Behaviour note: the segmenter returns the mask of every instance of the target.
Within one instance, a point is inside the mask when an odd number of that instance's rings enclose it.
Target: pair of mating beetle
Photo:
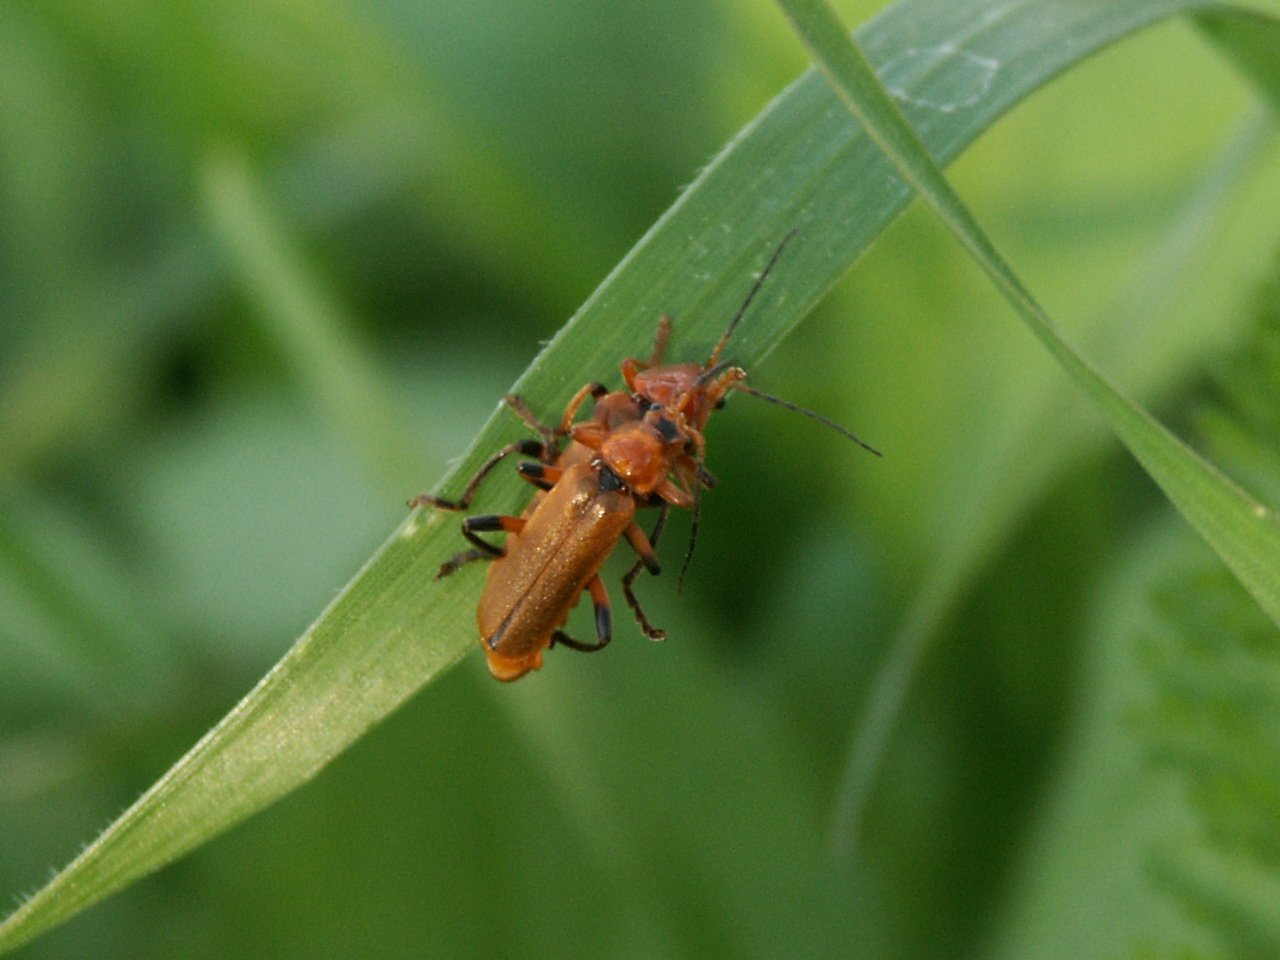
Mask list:
[[[512,453],[538,459],[519,463],[518,474],[539,490],[521,516],[479,515],[465,518],[461,532],[474,546],[441,565],[437,580],[473,560],[490,560],[487,584],[478,606],[477,621],[490,672],[499,681],[513,681],[542,666],[543,652],[557,643],[581,651],[600,650],[612,640],[612,619],[608,594],[598,571],[619,540],[625,537],[640,558],[622,578],[624,595],[646,636],[658,641],[666,635],[648,621],[631,587],[639,571],[661,572],[653,550],[672,506],[692,510],[692,529],[685,567],[692,553],[702,489],[715,487],[716,480],[705,468],[704,429],[711,412],[721,407],[729,391],[743,391],[823,422],[872,453],[879,453],[848,431],[824,417],[746,386],[744,369],[720,360],[728,341],[795,231],[778,245],[705,363],[662,364],[671,331],[670,317],[662,316],[649,360],[626,359],[620,367],[628,391],[609,392],[601,383],[588,383],[572,397],[556,427],[544,426],[517,395],[504,399],[539,438],[516,441],[498,450],[481,466],[455,501],[422,493],[409,506],[466,511],[482,480]],[[582,642],[561,629],[584,591],[590,594],[595,609],[596,642]],[[637,509],[655,507],[660,511],[651,536],[634,521]],[[575,423],[578,411],[588,398],[595,400],[591,417]],[[479,534],[504,531],[505,543],[498,547]]]

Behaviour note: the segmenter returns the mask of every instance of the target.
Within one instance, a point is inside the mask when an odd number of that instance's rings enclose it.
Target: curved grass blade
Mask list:
[[[1124,394],[1074,348],[1007,265],[945,179],[825,0],[778,0],[841,99],[895,165],[897,172],[931,205],[1018,312],[1033,332],[1085,393],[1128,448],[1184,516],[1218,554],[1272,620],[1280,624],[1280,526],[1272,512],[1205,461]],[[885,704],[872,701],[881,714],[875,718],[874,733],[882,745],[901,700],[906,677],[899,677],[892,713],[883,713]],[[842,836],[850,843],[861,810],[857,807],[841,811]],[[1276,57],[1280,58],[1280,24],[1252,15],[1257,28],[1269,30]],[[875,767],[864,755],[854,754],[858,777],[870,776]]]
[[[301,387],[322,419],[335,427],[388,488],[421,475],[427,459],[417,451],[405,448],[401,416],[365,348],[354,335],[355,324],[338,306],[333,295],[305,265],[265,203],[243,157],[228,149],[220,149],[211,156],[202,173],[210,220],[255,306],[265,332],[289,361]]]
[[[917,671],[968,587],[971,576],[995,552],[1058,471],[1087,452],[1096,442],[1087,424],[1060,416],[1069,381],[1045,385],[1012,442],[971,460],[972,475],[957,510],[887,647],[889,652],[874,681],[869,700],[855,725],[834,810],[850,812],[833,826],[832,848],[851,853],[856,844],[855,828],[875,783],[875,775]],[[1242,181],[1268,154],[1275,132],[1275,117],[1261,106],[1244,119],[1212,170],[1208,172],[1143,271],[1108,314],[1113,322],[1093,343],[1118,371],[1149,382],[1151,351],[1139,352],[1136,347],[1169,330],[1167,307],[1186,290],[1183,281],[1217,237],[1216,227]]]
[[[911,192],[871,140],[854,124],[821,77],[811,71],[789,88],[735,138],[609,276],[515,386],[537,412],[554,411],[583,380],[601,376],[625,355],[645,353],[657,316],[668,310],[676,317],[676,351],[694,353],[714,341],[772,247],[791,229],[799,231],[734,342],[735,361],[755,363],[803,317],[908,202]],[[477,572],[466,571],[440,584],[430,580],[438,562],[456,549],[456,528],[451,518],[415,513],[383,546],[271,672],[202,740],[68,866],[0,925],[0,950],[10,949],[227,829],[313,777],[338,753],[471,648]],[[1100,48],[1165,16],[1212,7],[1208,0],[1082,4],[1065,0],[999,4],[974,0],[902,0],[865,27],[861,40],[903,97],[920,106],[924,121],[917,126],[934,156],[946,163],[1024,96]],[[487,453],[519,432],[514,419],[498,410],[441,489],[453,493]],[[496,476],[490,502],[497,508],[514,505],[517,480]],[[978,61],[960,51],[982,49]]]

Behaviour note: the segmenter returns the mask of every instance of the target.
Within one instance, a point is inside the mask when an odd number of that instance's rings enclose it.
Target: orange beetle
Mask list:
[[[879,453],[839,425],[807,410],[745,386],[745,370],[719,361],[727,342],[792,235],[788,234],[772,255],[706,362],[661,365],[671,331],[670,318],[662,316],[649,362],[627,358],[620,367],[630,392],[609,392],[599,383],[586,384],[569,402],[557,428],[540,424],[519,397],[507,396],[507,403],[541,439],[508,443],[482,465],[456,501],[422,493],[409,504],[451,510],[466,510],[479,484],[498,463],[513,453],[538,457],[538,462],[521,462],[518,473],[540,489],[521,516],[487,515],[467,517],[461,531],[475,546],[441,565],[437,580],[473,559],[491,560],[486,587],[478,607],[477,620],[491,675],[510,682],[541,666],[544,651],[557,643],[582,651],[600,650],[611,641],[613,615],[599,570],[619,540],[626,537],[640,558],[622,579],[625,596],[645,634],[656,640],[666,636],[648,622],[631,587],[641,569],[660,572],[653,549],[671,506],[693,509],[693,521],[686,568],[695,539],[701,489],[717,482],[703,467],[705,423],[731,390],[740,390],[816,418],[875,454]],[[584,591],[590,594],[595,609],[596,643],[575,640],[561,629]],[[661,508],[652,536],[648,538],[634,520],[637,507]],[[589,396],[596,401],[591,417],[575,424],[576,413]],[[505,532],[507,541],[500,548],[478,536],[485,532]],[[573,442],[561,453],[558,447],[565,437]]]
[[[558,454],[559,442],[572,434],[572,427],[593,423],[605,437],[621,424],[640,419],[639,405],[626,393],[608,393],[602,385],[590,383],[572,398],[557,428],[549,428],[536,420],[519,397],[507,396],[507,404],[543,439],[517,441],[500,449],[484,463],[455,502],[423,493],[409,504],[451,510],[466,510],[480,482],[503,459],[513,453],[539,457],[539,462],[520,462],[518,474],[540,489],[521,516],[481,515],[464,519],[461,531],[476,546],[441,565],[437,580],[476,558],[491,560],[487,582],[477,612],[477,621],[490,672],[497,679],[509,682],[542,665],[542,652],[557,643],[582,651],[600,650],[612,637],[612,608],[598,570],[624,535],[642,558],[624,583],[624,592],[639,621],[647,623],[631,588],[631,580],[643,566],[658,574],[659,570],[650,541],[635,522],[636,496],[608,467],[596,461],[592,448],[575,442]],[[577,641],[560,629],[583,591],[590,593],[595,607],[597,643]],[[588,395],[597,399],[591,418],[579,425],[571,423]],[[477,535],[486,532],[505,532],[507,542],[499,548]]]
[[[642,557],[652,558],[653,549],[634,521],[636,500],[608,468],[580,462],[561,472],[556,467],[542,471],[552,487],[524,518],[498,517],[494,525],[508,533],[503,554],[491,563],[486,588],[478,605],[477,620],[492,675],[499,680],[513,680],[542,665],[542,651],[557,643],[585,651],[597,650],[610,642],[612,631],[610,604],[599,570],[621,536],[627,536]],[[583,643],[560,630],[584,589],[591,595],[595,610],[597,643]]]

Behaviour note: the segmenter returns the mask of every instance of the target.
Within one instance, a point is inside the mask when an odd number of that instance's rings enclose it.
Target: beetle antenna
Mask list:
[[[695,463],[695,476],[689,545],[678,577],[677,588],[678,593],[682,592],[685,575],[690,565],[696,542],[700,512],[701,493],[704,488],[714,488],[717,484],[717,479],[705,469],[700,460]]]
[[[731,366],[731,362],[725,361],[712,366],[706,366],[694,381],[690,389],[686,391],[686,395],[690,394],[707,383],[715,379],[723,372]]]
[[[700,480],[701,472],[701,465],[699,462],[697,474],[700,479],[694,485],[693,503],[691,510],[691,521],[689,543],[677,580],[677,592],[682,593],[686,574],[691,561],[696,543],[700,511],[702,484]]]
[[[806,416],[829,427],[869,452],[877,456],[882,456],[881,452],[870,445],[841,425],[815,412],[791,402],[777,397],[749,386],[740,381],[734,384],[734,389]]]
[[[749,292],[723,334],[705,365],[704,370],[715,366],[736,327],[744,315],[789,242],[798,233],[798,228],[792,228],[784,237],[775,249],[769,260],[758,276]]]

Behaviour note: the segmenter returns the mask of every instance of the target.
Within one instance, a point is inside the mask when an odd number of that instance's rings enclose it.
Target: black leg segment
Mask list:
[[[602,649],[609,644],[612,638],[612,619],[609,599],[603,582],[597,573],[588,583],[587,589],[591,596],[594,605],[597,636],[597,642],[593,644],[574,639],[562,630],[556,630],[553,634],[553,644],[558,643],[581,652],[592,652]]]
[[[624,596],[646,636],[654,640],[664,640],[667,635],[664,630],[654,627],[645,614],[633,590],[633,582],[642,569],[648,569],[651,574],[656,575],[661,571],[653,552],[653,547],[658,541],[666,522],[669,511],[668,505],[664,503],[650,537],[640,545],[628,530],[628,538],[639,554],[639,558],[622,579]],[[643,534],[637,526],[636,530],[643,539]]]
[[[449,575],[469,563],[479,560],[491,560],[496,559],[495,555],[475,549],[459,552],[440,566],[434,579],[439,580]]]
[[[544,461],[548,455],[547,447],[539,440],[525,439],[508,444],[497,451],[480,467],[467,484],[462,493],[455,501],[425,493],[421,494],[409,501],[409,507],[414,508],[425,506],[452,511],[461,511],[469,508],[471,502],[479,486],[490,472],[506,457],[516,453]]]
[[[523,529],[525,522],[523,518],[500,515],[477,515],[465,519],[462,524],[462,534],[480,550],[494,557],[498,557],[504,554],[503,548],[490,543],[477,535],[481,532],[497,532],[518,533]]]
[[[542,491],[550,491],[558,481],[563,472],[561,469],[543,463],[524,461],[517,465],[517,473],[524,479]]]

